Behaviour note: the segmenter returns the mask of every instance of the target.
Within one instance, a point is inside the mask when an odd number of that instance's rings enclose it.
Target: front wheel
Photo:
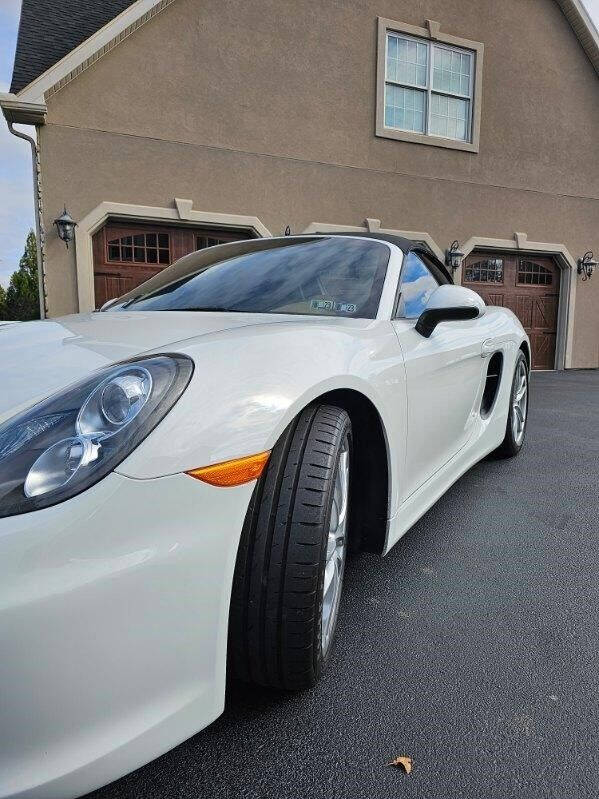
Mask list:
[[[520,351],[516,361],[510,396],[510,405],[504,440],[495,453],[500,457],[513,457],[519,453],[524,443],[528,413],[529,391],[529,374],[528,367],[524,353]]]
[[[229,629],[229,667],[235,677],[264,685],[287,689],[300,689],[314,685],[327,661],[334,637],[342,588],[348,540],[348,524],[352,439],[350,418],[345,410],[331,405],[314,405],[304,410],[286,431],[272,452],[266,473],[256,487],[246,519],[238,553],[232,593]]]

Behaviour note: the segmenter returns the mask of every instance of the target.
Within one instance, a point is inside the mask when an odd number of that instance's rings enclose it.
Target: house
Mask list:
[[[294,233],[362,230],[391,231],[426,242],[442,258],[455,241],[456,281],[478,290],[489,303],[511,307],[531,336],[534,368],[599,367],[599,272],[590,278],[585,252],[599,253],[599,37],[580,0],[346,0],[341,2],[294,0],[63,0],[23,0],[11,93],[0,98],[6,121],[33,124],[47,315],[91,310],[128,290],[189,251],[236,238]],[[74,244],[67,249],[52,224],[65,207],[77,223]]]

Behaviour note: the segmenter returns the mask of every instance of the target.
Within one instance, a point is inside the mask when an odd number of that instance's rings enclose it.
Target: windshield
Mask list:
[[[113,309],[132,311],[225,311],[259,313],[299,314],[370,318],[376,317],[389,257],[389,247],[377,241],[346,238],[321,238],[311,240],[289,241],[272,248],[234,255],[224,246],[221,258],[204,267],[190,268],[190,274],[175,274],[172,281],[144,294],[142,284],[136,297]],[[160,275],[168,280],[169,268]]]

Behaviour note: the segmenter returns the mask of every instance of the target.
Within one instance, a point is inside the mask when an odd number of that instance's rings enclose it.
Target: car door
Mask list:
[[[406,374],[407,408],[407,434],[402,501],[422,485],[466,444],[473,431],[477,415],[477,407],[485,362],[481,356],[485,328],[479,319],[439,324],[428,339],[415,331],[415,323],[433,291],[446,280],[440,271],[435,270],[434,265],[425,263],[425,257],[411,251],[405,256],[400,278],[399,296],[393,324],[404,359]]]

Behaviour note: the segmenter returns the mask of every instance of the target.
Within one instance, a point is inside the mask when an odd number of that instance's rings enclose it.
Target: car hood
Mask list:
[[[255,324],[272,324],[280,321],[282,317],[264,314],[219,313],[208,312],[106,312],[74,315],[48,320],[0,326],[0,422],[101,367],[150,351],[176,349],[175,344],[212,333]]]

